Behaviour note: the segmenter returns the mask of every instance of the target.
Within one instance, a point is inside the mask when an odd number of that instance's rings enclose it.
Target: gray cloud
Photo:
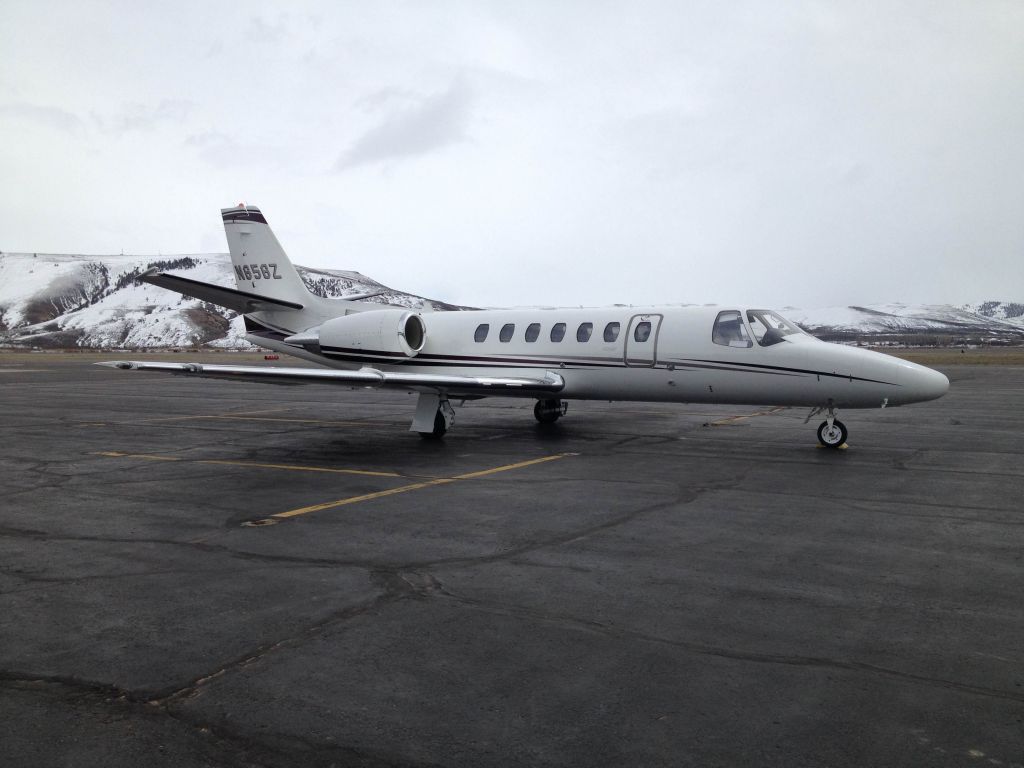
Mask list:
[[[133,131],[148,132],[168,124],[182,124],[196,106],[191,101],[175,99],[163,99],[156,106],[139,103],[130,103],[125,105],[119,113],[109,118],[95,112],[93,118],[102,130],[118,134]]]
[[[286,16],[283,15],[278,17],[277,22],[269,22],[259,15],[250,19],[248,27],[250,39],[256,42],[263,43],[277,43],[283,40],[287,34],[288,30],[286,20]]]
[[[809,306],[842,303],[1020,300],[1024,287],[1024,141],[1023,4],[992,0],[860,4],[827,0],[781,5],[745,0],[724,3],[438,2],[364,3],[296,0],[286,8],[258,3],[240,14],[236,6],[182,0],[174,4],[90,4],[88,12],[55,14],[49,4],[26,2],[0,26],[0,232],[29,250],[194,249],[205,232],[218,233],[217,208],[244,198],[271,210],[279,236],[296,260],[311,266],[357,268],[393,285],[471,304],[720,301]],[[138,216],[139,199],[181,200],[181,217]],[[58,228],[49,213],[55,205],[75,213]]]
[[[420,98],[411,105],[402,107],[392,112],[390,116],[356,140],[350,148],[339,157],[335,168],[339,170],[401,158],[425,155],[466,139],[466,131],[475,97],[468,85],[459,78],[444,92]],[[360,100],[360,106],[372,108],[393,104],[396,99],[404,101],[410,98],[405,92],[389,89],[383,89]]]
[[[83,127],[83,123],[78,116],[68,111],[55,107],[38,105],[26,103],[15,103],[6,105],[0,105],[0,118],[11,118],[71,133],[78,133]]]

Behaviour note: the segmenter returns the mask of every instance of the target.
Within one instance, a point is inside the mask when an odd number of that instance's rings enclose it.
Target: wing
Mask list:
[[[290,385],[318,383],[340,385],[349,387],[386,388],[417,392],[434,391],[449,394],[485,394],[531,396],[535,393],[553,393],[562,390],[565,381],[560,375],[545,370],[543,378],[474,376],[418,373],[386,372],[367,367],[357,370],[346,370],[315,368],[270,367],[127,361],[98,362],[97,365],[125,370],[151,371],[189,376]]]

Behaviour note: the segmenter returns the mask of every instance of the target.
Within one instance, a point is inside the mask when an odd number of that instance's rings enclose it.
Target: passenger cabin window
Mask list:
[[[771,346],[783,341],[786,336],[804,333],[797,326],[774,312],[767,310],[748,310],[746,314],[751,330],[757,342],[764,347]]]
[[[500,342],[506,343],[510,341],[514,335],[515,325],[509,322],[502,327],[499,333],[499,338]]]
[[[485,341],[487,337],[489,330],[489,324],[484,323],[479,325],[476,330],[474,336],[474,340],[479,343]]]
[[[718,314],[713,327],[712,339],[714,343],[725,346],[747,348],[752,347],[752,342],[743,323],[741,313],[737,311],[723,311]]]
[[[635,326],[634,333],[634,340],[637,342],[647,342],[650,336],[652,327],[651,321],[642,321]]]
[[[610,322],[605,327],[603,337],[605,342],[615,342],[617,339],[620,332],[620,322]]]
[[[591,337],[593,330],[593,323],[587,322],[579,324],[576,334],[577,342],[587,342]]]
[[[561,342],[564,337],[566,329],[566,323],[556,323],[552,328],[550,334],[550,340],[553,342]]]
[[[536,342],[539,336],[541,327],[539,323],[532,323],[526,328],[525,337],[526,342]]]

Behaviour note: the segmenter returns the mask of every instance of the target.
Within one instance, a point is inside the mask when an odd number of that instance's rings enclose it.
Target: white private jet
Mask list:
[[[237,285],[232,289],[153,270],[140,277],[143,281],[243,313],[250,343],[320,364],[324,368],[270,367],[126,361],[98,363],[121,369],[175,373],[190,376],[290,384],[321,383],[356,388],[389,388],[419,393],[411,430],[427,437],[442,437],[455,420],[450,400],[500,396],[537,399],[534,414],[541,423],[553,423],[567,412],[566,400],[583,399],[809,407],[826,415],[817,432],[820,444],[833,449],[845,445],[848,431],[835,415],[839,408],[882,408],[935,399],[948,392],[948,378],[935,370],[879,353],[822,342],[771,310],[733,307],[616,307],[596,309],[497,309],[424,313],[362,301],[371,295],[326,299],[309,292],[257,207],[243,205],[221,210]]]

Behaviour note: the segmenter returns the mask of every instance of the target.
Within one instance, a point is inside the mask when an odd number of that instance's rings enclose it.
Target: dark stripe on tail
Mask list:
[[[234,221],[249,221],[267,224],[266,219],[258,209],[254,208],[240,210],[231,210],[222,214],[223,222]]]

